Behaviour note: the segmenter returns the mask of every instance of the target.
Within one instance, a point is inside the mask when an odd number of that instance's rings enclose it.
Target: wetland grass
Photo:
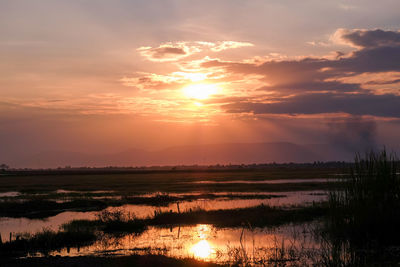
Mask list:
[[[180,212],[156,212],[153,217],[142,219],[135,218],[132,214],[119,210],[111,212],[106,210],[98,213],[96,220],[74,220],[62,226],[66,229],[70,227],[86,227],[92,225],[98,227],[100,230],[108,232],[139,232],[143,230],[148,226],[163,227],[169,227],[177,225],[181,225],[212,224],[217,227],[241,227],[245,226],[260,227],[265,227],[278,226],[287,223],[295,223],[311,221],[323,216],[327,213],[327,208],[326,203],[321,202],[308,206],[294,206],[282,208],[272,207],[265,205],[261,205],[254,207],[235,209],[226,209],[207,211],[199,208]]]
[[[333,190],[329,193],[328,208],[329,212],[325,220],[325,226],[321,232],[323,243],[322,252],[327,252],[324,258],[326,266],[391,266],[400,263],[400,233],[398,229],[400,222],[400,177],[398,172],[399,161],[395,154],[389,154],[384,150],[379,152],[369,152],[363,157],[357,155],[351,171],[350,178],[344,181],[344,190],[338,191]]]
[[[252,194],[236,194],[232,193],[220,194],[193,194],[178,196],[172,196],[166,193],[158,193],[153,196],[123,196],[119,198],[110,198],[94,199],[89,197],[66,199],[62,196],[61,201],[54,200],[54,195],[52,194],[53,199],[48,199],[43,196],[27,198],[23,198],[9,199],[0,202],[0,216],[18,218],[22,217],[34,219],[46,218],[60,213],[66,211],[100,211],[108,207],[120,207],[127,204],[136,205],[142,205],[158,207],[166,207],[171,204],[186,201],[225,199],[268,199],[286,197],[286,195],[278,195],[268,194],[264,195]]]
[[[17,234],[15,240],[3,243],[0,244],[0,257],[8,257],[21,255],[25,255],[28,253],[38,253],[46,254],[51,251],[68,247],[79,247],[91,244],[97,240],[97,236],[93,229],[79,230],[68,229],[70,230],[53,231],[48,229],[43,229],[43,230],[34,234],[26,233]]]
[[[309,206],[276,207],[272,207],[267,205],[262,205],[246,208],[230,209],[212,210],[208,211],[201,209],[194,209],[179,213],[175,212],[164,212],[158,213],[152,218],[146,220],[146,224],[153,226],[178,225],[211,224],[217,227],[239,227],[245,225],[250,225],[254,227],[260,227],[281,225],[285,223],[296,222],[302,222],[312,220],[325,215],[327,211],[325,203],[314,203],[313,205]]]
[[[146,230],[147,226],[144,220],[138,219],[132,213],[126,212],[125,213],[122,209],[118,209],[120,210],[112,211],[105,210],[98,213],[96,217],[97,217],[96,224],[100,225],[103,232],[108,233],[135,233],[139,234]]]
[[[135,218],[132,214],[119,210],[111,212],[106,210],[98,213],[96,220],[74,220],[61,226],[59,232],[44,229],[44,230],[35,234],[18,234],[18,238],[0,245],[0,253],[4,256],[21,255],[38,252],[45,254],[52,251],[66,247],[80,247],[91,244],[109,234],[119,236],[127,234],[134,233],[139,235],[145,231],[148,226],[161,227],[169,228],[174,225],[212,224],[217,227],[270,227],[282,225],[286,223],[310,221],[322,216],[326,213],[326,207],[322,203],[304,207],[277,208],[261,205],[256,207],[228,210],[207,211],[199,209],[179,213],[169,212],[165,212],[157,213],[153,218],[139,219]]]
[[[225,266],[214,263],[206,262],[190,258],[178,259],[160,255],[147,254],[149,255],[137,255],[113,257],[99,257],[91,256],[69,257],[55,257],[12,259],[4,259],[4,266],[11,266],[30,267],[32,266],[49,267],[57,266],[62,267],[75,267],[79,266],[92,267],[111,267],[115,266],[122,267],[141,266],[164,267],[212,267]]]
[[[350,178],[344,181],[344,190],[339,191],[333,190],[329,193],[329,230],[336,235],[351,239],[355,242],[365,243],[367,240],[385,244],[389,244],[394,243],[400,246],[400,233],[397,228],[400,224],[400,179],[398,166],[399,162],[396,156],[388,153],[385,150],[380,152],[369,152],[363,158],[359,155],[356,156],[354,165],[351,169],[351,173]]]

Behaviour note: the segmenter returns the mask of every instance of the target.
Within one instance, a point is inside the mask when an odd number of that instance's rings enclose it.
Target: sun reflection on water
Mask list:
[[[213,250],[211,247],[211,246],[207,240],[202,240],[192,246],[191,251],[194,255],[195,256],[204,259],[209,258]]]
[[[211,231],[210,226],[210,225],[203,224],[199,224],[198,226],[197,224],[197,233],[199,238],[202,239],[207,239],[209,236]]]
[[[196,226],[196,230],[194,233],[194,237],[195,239],[199,238],[200,240],[192,246],[189,250],[194,256],[203,259],[210,259],[213,252],[214,251],[207,239],[210,238],[211,230],[210,225],[200,224]]]

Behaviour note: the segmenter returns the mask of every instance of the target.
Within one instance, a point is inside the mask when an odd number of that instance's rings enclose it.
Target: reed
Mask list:
[[[400,244],[400,233],[397,228],[400,222],[400,179],[398,166],[399,161],[395,154],[389,154],[384,150],[379,152],[369,152],[363,157],[356,155],[354,163],[350,171],[350,177],[343,180],[344,190],[332,190],[329,194],[329,205],[328,230],[334,237],[349,240],[353,243],[360,244],[370,244],[374,243],[381,244]]]

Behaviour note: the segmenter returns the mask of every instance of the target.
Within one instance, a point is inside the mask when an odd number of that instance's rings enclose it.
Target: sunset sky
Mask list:
[[[172,146],[217,143],[277,142],[282,141],[300,144],[335,144],[359,149],[367,144],[398,149],[400,129],[400,1],[396,0],[212,0],[145,0],[103,0],[41,1],[1,0],[0,6],[0,146],[2,157],[51,150],[60,150],[96,153],[110,153],[132,148],[153,150]]]

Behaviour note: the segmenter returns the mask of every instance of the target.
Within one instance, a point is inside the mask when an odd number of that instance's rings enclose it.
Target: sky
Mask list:
[[[212,0],[148,0],[144,1],[126,0],[64,0],[0,0],[0,154],[5,158],[10,155],[20,155],[49,150],[75,151],[89,153],[112,153],[131,148],[153,150],[174,146],[220,143],[289,142],[300,144],[331,144],[355,151],[371,147],[385,147],[397,149],[400,126],[400,2],[396,0]]]

